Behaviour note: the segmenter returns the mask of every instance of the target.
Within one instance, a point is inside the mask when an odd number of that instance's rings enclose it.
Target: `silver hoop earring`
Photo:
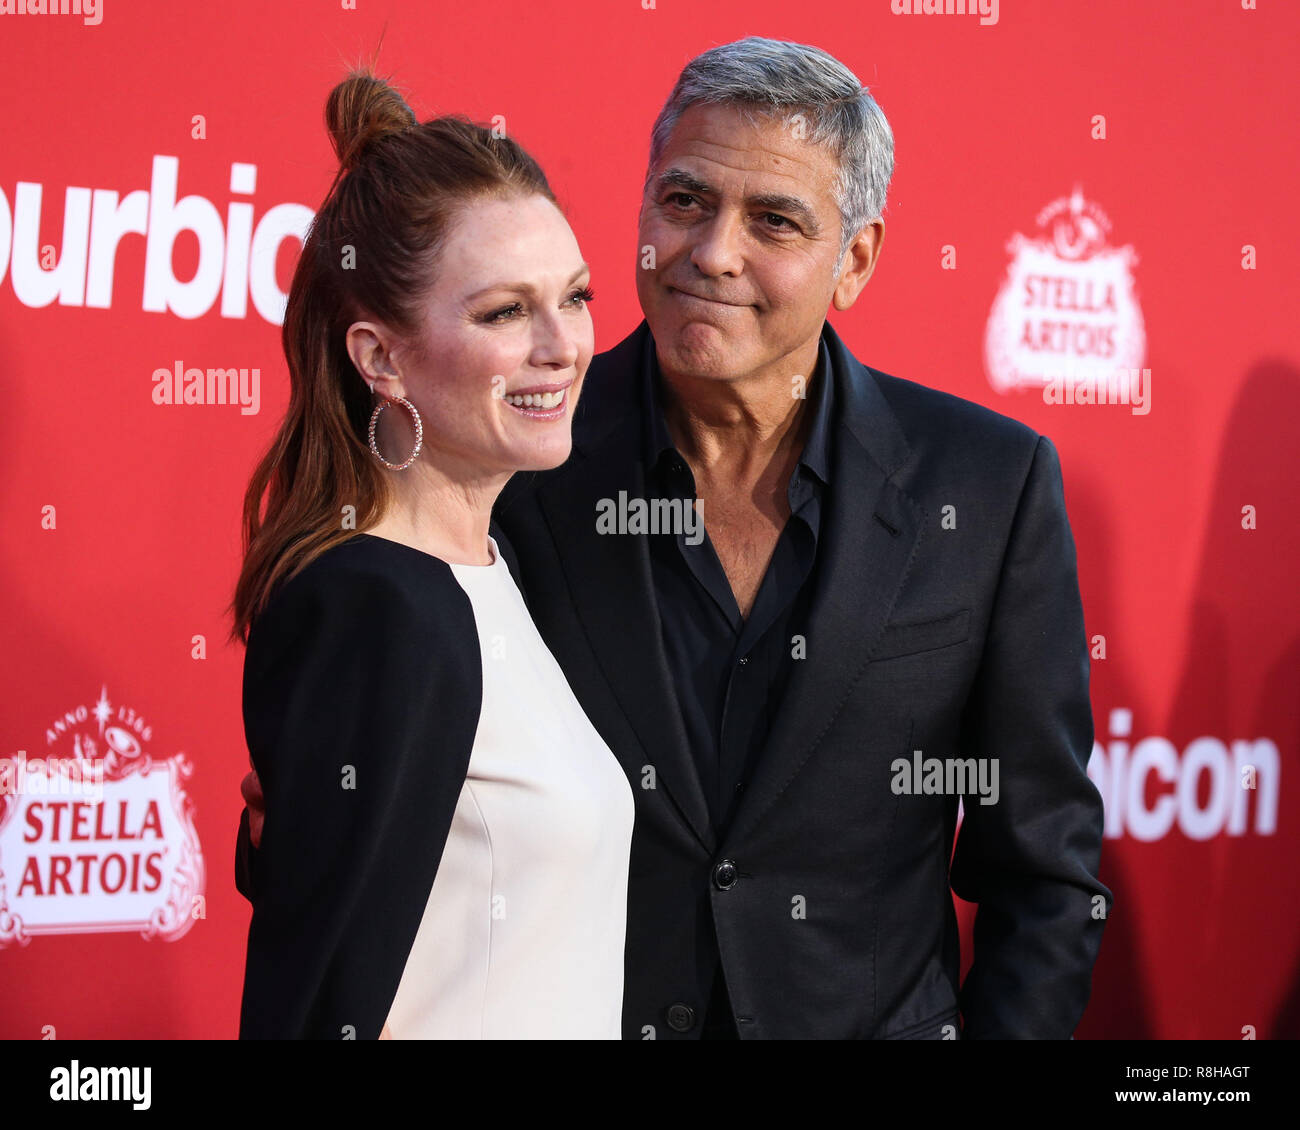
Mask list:
[[[406,398],[396,397],[394,398],[384,398],[376,405],[369,422],[369,448],[379,462],[388,469],[398,471],[406,469],[415,461],[421,450],[423,434],[422,420],[416,408]],[[376,430],[378,419],[381,413],[391,403],[398,403],[405,407],[411,415],[415,430],[415,446],[409,457],[402,464],[393,464],[384,459],[378,449],[376,439]]]

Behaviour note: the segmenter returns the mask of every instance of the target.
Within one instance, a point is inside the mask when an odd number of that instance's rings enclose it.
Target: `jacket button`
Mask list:
[[[718,889],[727,890],[734,886],[738,877],[738,872],[734,861],[725,858],[715,868],[713,874],[713,880]]]
[[[667,1022],[672,1029],[678,1032],[687,1032],[694,1026],[695,1017],[693,1009],[683,1003],[675,1003],[667,1008]]]

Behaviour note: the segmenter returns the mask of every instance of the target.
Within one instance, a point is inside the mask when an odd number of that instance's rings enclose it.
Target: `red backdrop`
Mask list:
[[[233,888],[232,854],[246,760],[240,716],[241,651],[224,643],[244,483],[287,401],[278,319],[300,232],[335,170],[321,122],[326,92],[386,28],[380,67],[407,86],[417,115],[498,116],[546,168],[593,267],[598,348],[609,348],[637,324],[635,223],[650,126],[684,61],[711,45],[757,33],[827,48],[871,87],[895,129],[897,156],[882,262],[857,307],[832,319],[862,361],[1007,412],[1052,437],[1061,452],[1093,656],[1094,772],[1108,805],[1101,877],[1117,895],[1080,1037],[1300,1037],[1300,904],[1297,899],[1297,625],[1294,431],[1300,395],[1295,193],[1298,7],[1277,1],[1002,0],[996,22],[971,15],[894,14],[902,0],[839,0],[795,8],[776,0],[581,0],[475,5],[368,2],[182,4],[105,0],[98,24],[76,15],[0,14],[4,101],[0,166],[0,459],[1,756],[9,759],[8,819],[0,835],[0,1037],[222,1037],[235,1035],[249,907]],[[1053,403],[1035,383],[1049,364],[1109,353],[1150,377],[1145,405]],[[245,369],[244,404],[165,403],[176,367]],[[51,764],[77,756],[108,756],[103,804],[88,808]]]

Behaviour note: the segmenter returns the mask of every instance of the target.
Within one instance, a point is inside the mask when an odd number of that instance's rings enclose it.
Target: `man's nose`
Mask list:
[[[697,238],[691,253],[691,261],[704,276],[739,275],[743,268],[742,242],[744,237],[743,218],[730,212],[720,211],[711,220],[696,229]]]

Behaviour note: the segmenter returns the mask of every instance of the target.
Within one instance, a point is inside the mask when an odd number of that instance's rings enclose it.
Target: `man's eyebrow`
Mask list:
[[[815,235],[820,233],[821,227],[810,205],[802,199],[793,195],[777,193],[763,193],[747,197],[745,202],[752,206],[797,217],[803,224],[810,234]]]
[[[800,197],[782,193],[758,193],[745,198],[745,202],[748,206],[785,214],[799,220],[811,235],[820,234],[821,227],[811,206]],[[657,177],[657,185],[660,191],[672,187],[688,192],[703,195],[717,195],[718,189],[696,175],[682,169],[670,168]]]
[[[490,285],[479,290],[468,296],[470,301],[486,293],[493,291],[503,291],[529,295],[536,293],[536,288],[530,283],[501,281]],[[570,277],[568,283],[570,284],[590,269],[588,263],[583,262]]]
[[[670,168],[662,173],[658,178],[657,185],[661,190],[671,186],[680,188],[686,191],[705,195],[716,194],[716,188],[697,176],[682,169]]]

